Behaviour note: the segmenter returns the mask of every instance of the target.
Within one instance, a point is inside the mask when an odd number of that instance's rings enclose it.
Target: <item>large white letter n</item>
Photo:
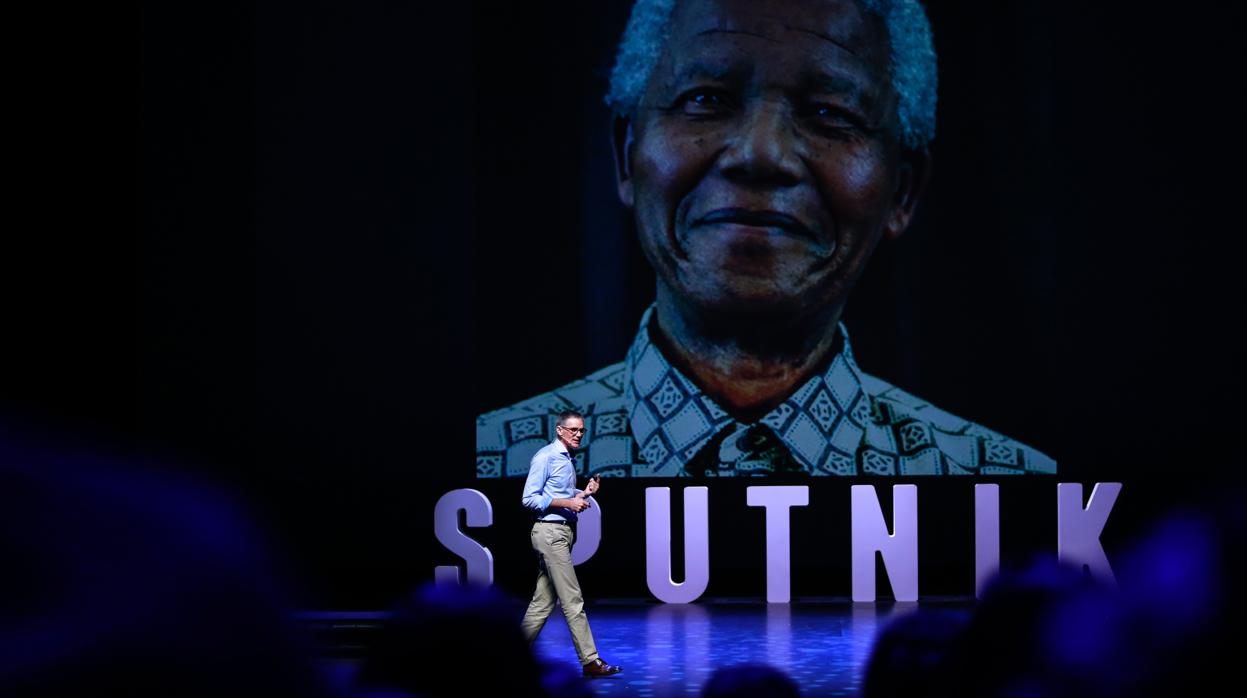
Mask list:
[[[867,485],[851,486],[852,552],[852,596],[854,602],[875,602],[875,552],[881,553],[896,601],[918,601],[918,568],[917,489],[915,485],[893,485],[893,523],[894,533],[890,534],[873,486]]]

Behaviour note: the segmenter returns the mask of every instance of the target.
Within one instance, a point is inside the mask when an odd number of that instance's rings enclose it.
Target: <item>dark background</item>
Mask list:
[[[493,501],[496,523],[477,537],[493,551],[502,588],[525,595],[532,576],[517,481],[473,481],[473,418],[621,359],[654,283],[614,192],[603,93],[627,2],[587,3],[147,3],[132,21],[110,15],[120,37],[137,30],[138,61],[95,62],[115,47],[83,19],[77,31],[95,41],[42,43],[44,58],[74,48],[46,81],[32,78],[31,120],[50,128],[13,191],[40,214],[5,264],[20,272],[26,252],[50,261],[47,272],[10,276],[11,378],[3,392],[6,419],[213,483],[265,526],[306,607],[380,608],[455,559],[432,540],[432,506],[447,489],[477,486]],[[1172,503],[1240,475],[1241,312],[1242,56],[1239,6],[1150,15],[1128,4],[937,2],[928,7],[941,63],[935,179],[913,227],[897,244],[881,246],[845,317],[862,368],[961,416],[977,421],[1056,457],[1063,482],[1123,481],[1126,486],[1104,537],[1110,556]],[[848,595],[847,481],[814,483],[810,507],[795,516],[794,595]],[[921,488],[923,594],[971,592],[970,483],[915,480]],[[644,596],[642,487],[686,482],[616,482],[603,487],[604,546],[580,574],[592,595]],[[712,595],[763,595],[762,513],[746,507],[742,481],[712,486]],[[1005,557],[1054,546],[1056,479],[1005,483],[1002,495]],[[543,340],[552,326],[566,330],[557,357]],[[137,73],[134,100],[121,84]],[[135,160],[134,180],[118,165]]]

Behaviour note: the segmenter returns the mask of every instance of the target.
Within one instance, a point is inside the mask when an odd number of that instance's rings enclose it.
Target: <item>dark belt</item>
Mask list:
[[[559,525],[570,526],[572,523],[565,520],[538,520],[534,523],[543,524],[554,524]]]

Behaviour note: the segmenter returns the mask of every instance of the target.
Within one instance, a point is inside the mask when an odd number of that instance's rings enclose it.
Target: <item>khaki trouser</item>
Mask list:
[[[583,607],[583,598],[571,559],[571,549],[575,534],[569,525],[537,522],[533,525],[530,535],[533,548],[539,554],[539,571],[535,591],[522,622],[523,631],[530,644],[535,640],[554,608],[556,598],[560,602],[571,633],[577,654],[582,665],[594,661],[598,655]]]

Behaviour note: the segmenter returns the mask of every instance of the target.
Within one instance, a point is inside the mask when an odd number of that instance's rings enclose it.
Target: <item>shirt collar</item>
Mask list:
[[[649,325],[655,309],[652,304],[643,315],[638,332],[628,352],[625,364],[625,395],[632,402],[629,417],[633,434],[645,462],[643,475],[673,476],[682,474],[683,465],[716,434],[737,422],[687,377],[670,363],[649,337]],[[837,455],[829,446],[829,434],[842,415],[853,412],[859,423],[866,423],[870,410],[870,400],[862,388],[862,375],[853,358],[846,329],[842,323],[836,327],[841,336],[840,349],[823,372],[812,377],[781,403],[757,422],[769,426],[808,473],[830,469]]]

